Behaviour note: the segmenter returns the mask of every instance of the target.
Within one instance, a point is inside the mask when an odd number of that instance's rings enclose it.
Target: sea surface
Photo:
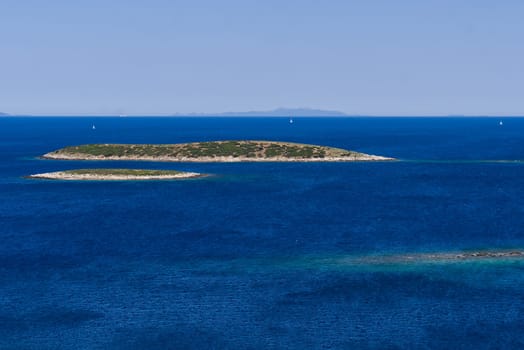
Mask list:
[[[524,258],[432,259],[433,255],[465,252],[524,250],[524,118],[483,118],[294,118],[292,125],[287,118],[134,118],[0,117],[0,349],[462,349],[495,349],[524,348]],[[39,155],[69,145],[92,143],[169,143],[233,139],[277,140],[319,144],[398,158],[398,162],[312,163],[252,163],[222,164],[42,160]],[[71,168],[122,167],[185,170],[213,174],[205,178],[172,181],[96,182],[24,179],[25,175]]]

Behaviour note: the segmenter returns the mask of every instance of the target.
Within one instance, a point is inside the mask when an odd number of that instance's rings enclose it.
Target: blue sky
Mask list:
[[[515,0],[383,0],[317,0],[252,0],[188,1],[166,0],[0,0],[0,111],[21,114],[56,115],[81,114],[161,114],[272,109],[278,107],[307,107],[339,110],[351,114],[386,115],[524,115],[524,46],[523,1]]]

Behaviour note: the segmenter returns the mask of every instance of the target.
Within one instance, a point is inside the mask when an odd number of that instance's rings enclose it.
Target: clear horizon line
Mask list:
[[[1,117],[120,117],[124,118],[129,117],[164,117],[168,118],[187,117],[207,117],[240,118],[260,117],[271,118],[289,118],[289,115],[257,115],[253,114],[247,115],[223,115],[231,112],[227,112],[225,113],[189,113],[185,114],[181,113],[171,114],[146,113],[136,114],[95,114],[73,113],[47,114],[16,114],[6,113],[0,116]],[[337,118],[360,117],[375,117],[379,118],[398,117],[431,118],[444,117],[491,117],[496,118],[519,117],[524,117],[524,113],[522,114],[426,114],[422,115],[414,114],[357,114],[331,115],[327,114],[311,115],[302,115],[298,114],[291,116],[295,118],[309,118],[322,117]]]

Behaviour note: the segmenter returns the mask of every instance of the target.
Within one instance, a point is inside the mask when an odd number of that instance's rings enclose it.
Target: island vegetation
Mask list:
[[[142,160],[165,161],[210,162],[270,161],[375,161],[394,160],[391,158],[373,155],[332,147],[285,142],[261,141],[214,141],[210,142],[200,142],[176,144],[92,144],[66,147],[46,154],[42,158],[57,159],[94,160]]]
[[[76,169],[74,170],[70,170],[36,174],[28,176],[28,178],[53,179],[68,180],[157,180],[176,179],[200,177],[202,174],[191,172],[184,172],[173,170],[161,170],[139,169]]]

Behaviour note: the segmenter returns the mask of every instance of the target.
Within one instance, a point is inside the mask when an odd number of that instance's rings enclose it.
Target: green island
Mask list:
[[[76,169],[74,170],[70,170],[53,172],[30,175],[27,178],[47,179],[70,180],[157,180],[176,179],[191,178],[203,176],[202,174],[191,172],[184,172],[172,170],[160,170],[138,169]]]
[[[211,142],[201,142],[174,144],[94,144],[70,146],[45,154],[43,158],[51,159],[90,160],[136,160],[194,162],[273,162],[308,161],[325,162],[348,161],[380,161],[395,160],[392,158],[367,154],[343,149],[324,146],[285,142],[265,141],[213,141]]]

